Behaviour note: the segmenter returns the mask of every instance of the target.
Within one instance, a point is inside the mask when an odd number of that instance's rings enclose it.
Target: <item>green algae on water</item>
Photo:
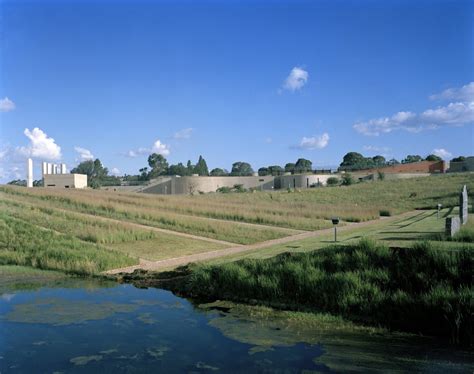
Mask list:
[[[91,303],[83,301],[78,301],[66,300],[58,298],[52,298],[48,299],[38,300],[34,302],[15,305],[13,309],[4,317],[11,322],[49,324],[59,326],[73,324],[80,324],[88,321],[105,319],[117,313],[127,313],[132,312],[137,309],[136,305],[113,303],[114,302],[95,303]]]

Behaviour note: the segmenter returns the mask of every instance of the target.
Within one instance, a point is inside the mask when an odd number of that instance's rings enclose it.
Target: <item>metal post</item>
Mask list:
[[[334,226],[334,242],[337,242],[337,226]]]

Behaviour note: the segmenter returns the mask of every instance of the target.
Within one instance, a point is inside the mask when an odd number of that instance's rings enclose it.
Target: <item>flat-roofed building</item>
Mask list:
[[[49,188],[87,188],[87,175],[83,174],[47,174],[43,176],[44,180],[44,187]]]

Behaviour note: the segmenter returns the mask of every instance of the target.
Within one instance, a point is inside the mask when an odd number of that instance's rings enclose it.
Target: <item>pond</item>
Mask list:
[[[24,290],[12,286],[11,279],[7,289],[1,287],[0,306],[0,373],[20,373],[167,372],[209,373],[214,372],[322,372],[386,370],[415,370],[435,372],[473,372],[472,357],[468,352],[452,349],[434,341],[409,335],[380,333],[373,329],[359,328],[328,318],[318,318],[302,313],[275,312],[269,309],[222,303],[198,305],[160,289],[140,289],[133,286],[94,281],[70,280],[34,289]]]

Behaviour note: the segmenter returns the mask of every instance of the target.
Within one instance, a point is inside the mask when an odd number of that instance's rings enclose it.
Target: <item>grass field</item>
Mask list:
[[[340,232],[339,239],[342,244],[349,244],[366,236],[398,246],[409,246],[413,240],[430,239],[443,232],[444,220],[437,220],[432,210],[415,212],[394,221],[381,220],[369,227],[351,228],[351,223],[379,218],[381,211],[390,215],[421,209],[433,208],[440,202],[445,208],[443,215],[454,214],[453,208],[458,202],[458,194],[462,185],[466,183],[470,192],[474,187],[474,174],[457,174],[405,180],[362,183],[347,187],[321,188],[298,191],[263,192],[188,196],[171,196],[136,194],[89,190],[63,190],[36,188],[31,189],[9,186],[0,186],[0,220],[2,227],[0,246],[0,260],[2,264],[17,264],[88,274],[137,263],[139,258],[152,261],[211,251],[241,244],[252,244],[297,234],[302,230],[315,230],[332,227],[330,217],[339,216],[345,231]],[[265,258],[287,251],[300,252],[322,248],[332,242],[332,233],[318,237],[276,246],[237,256],[213,260],[217,263],[245,257]],[[473,230],[467,227],[459,235],[458,240],[468,240]],[[188,233],[195,237],[182,237]],[[448,246],[455,243],[443,242]]]

